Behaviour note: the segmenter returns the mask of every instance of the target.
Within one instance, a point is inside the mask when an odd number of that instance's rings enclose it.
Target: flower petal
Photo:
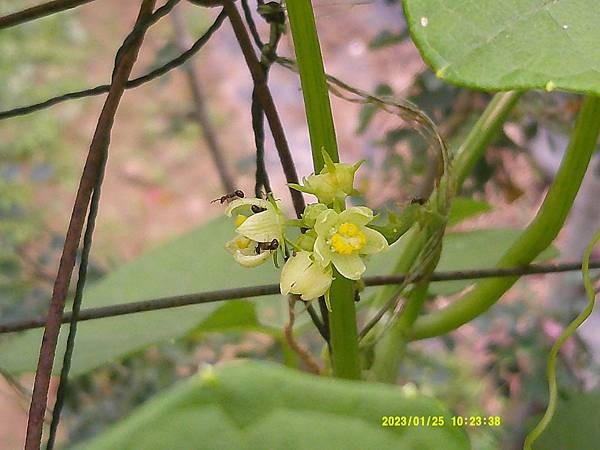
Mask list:
[[[337,224],[339,215],[335,211],[331,209],[327,209],[320,214],[316,219],[314,228],[318,235],[328,238],[331,228]]]
[[[256,198],[242,198],[240,199],[235,199],[230,203],[225,211],[225,214],[230,217],[231,217],[234,211],[239,208],[246,207],[244,206],[250,207],[254,205],[264,209],[270,209],[273,207],[270,202],[262,199]]]
[[[313,263],[308,269],[303,277],[295,284],[294,288],[301,297],[302,300],[308,301],[318,298],[326,293],[330,288],[333,279],[331,266],[328,266],[324,269]]]
[[[255,254],[247,255],[241,252],[242,251],[238,251],[233,254],[234,260],[241,265],[248,268],[255,267],[263,263],[271,256],[271,252],[263,252],[259,254]]]
[[[287,260],[282,270],[280,280],[280,289],[282,294],[286,295],[292,292],[293,287],[299,275],[305,271],[311,263],[310,258],[310,253],[301,251]]]
[[[319,297],[324,294],[330,287],[332,280],[332,270],[331,266],[323,267],[313,261],[310,252],[302,251],[288,259],[282,271],[280,283],[280,287],[282,294],[286,295],[290,293],[300,295],[302,299],[308,301]]]
[[[353,280],[358,280],[365,271],[366,269],[365,265],[361,258],[357,254],[345,255],[341,255],[337,253],[332,253],[332,262],[341,275],[342,275],[346,278]]]
[[[365,235],[367,240],[365,245],[360,251],[361,254],[374,254],[380,252],[389,247],[387,240],[382,234],[377,231],[367,227],[362,227],[361,230]]]
[[[275,210],[271,208],[249,217],[235,230],[240,234],[252,240],[259,242],[271,242],[274,238],[281,242],[281,236],[283,233],[283,221],[281,216]]]
[[[362,206],[355,207],[351,207],[343,211],[339,216],[339,222],[353,223],[360,226],[364,226],[373,220],[373,212],[370,208]]]
[[[323,267],[327,265],[331,262],[331,255],[332,253],[324,237],[317,237],[314,246],[314,256],[316,261]]]

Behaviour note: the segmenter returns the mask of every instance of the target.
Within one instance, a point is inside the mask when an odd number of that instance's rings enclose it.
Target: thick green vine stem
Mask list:
[[[286,3],[301,82],[310,137],[315,173],[319,173],[324,165],[322,150],[326,152],[334,162],[339,162],[336,138],[327,85],[311,0],[288,0]],[[334,375],[341,378],[360,379],[360,369],[358,355],[357,329],[353,290],[353,282],[337,274],[330,289],[330,298],[331,310],[329,320],[330,325],[331,353]]]
[[[456,152],[452,167],[453,188],[459,191],[469,172],[480,158],[501,127],[521,96],[521,92],[511,91],[496,94],[492,99],[481,116],[472,129],[463,143]],[[374,361],[369,374],[369,378],[390,383],[395,381],[400,364],[412,326],[420,313],[427,296],[428,282],[424,281],[414,287],[406,299],[406,305],[405,309],[393,325],[376,345]],[[397,273],[407,273],[415,261],[420,251],[409,253],[408,249],[420,249],[425,238],[421,231],[408,236],[406,245],[397,265]],[[391,295],[396,298],[405,287],[401,287],[400,291],[396,288],[381,291],[377,300],[380,305]],[[432,194],[432,203],[437,204],[440,199],[438,189]],[[434,263],[431,269],[436,268]]]
[[[457,151],[453,163],[453,173],[458,192],[477,162],[481,157],[504,123],[521,96],[523,92],[513,91],[508,91],[495,94],[483,113]]]
[[[556,410],[558,399],[556,372],[556,365],[558,354],[562,346],[568,338],[572,336],[585,320],[589,317],[593,310],[595,303],[595,293],[589,273],[589,264],[591,255],[594,248],[600,240],[600,230],[598,230],[587,247],[583,256],[582,269],[582,274],[588,302],[585,309],[568,325],[558,338],[552,347],[548,358],[547,367],[547,375],[549,387],[549,400],[547,408],[543,417],[533,430],[529,433],[525,440],[524,445],[524,450],[532,450],[532,445],[543,432],[551,420]]]
[[[375,359],[368,378],[375,381],[390,383],[395,383],[402,358],[404,357],[407,343],[407,332],[419,313],[427,297],[429,283],[426,279],[415,284],[413,288],[407,296],[406,301],[406,305],[411,310],[399,317],[397,322],[382,336],[381,341],[377,343],[375,350]]]
[[[337,144],[326,79],[311,0],[287,0],[286,5],[301,82],[312,149],[312,153],[315,170],[321,170],[325,164],[321,151],[322,147],[329,154],[334,162],[339,162]]]
[[[551,244],[562,227],[572,205],[595,148],[600,130],[600,98],[589,96],[584,102],[559,171],[536,217],[519,238],[501,259],[497,266],[502,267],[525,265],[531,262],[537,255]],[[415,322],[411,335],[413,340],[442,335],[472,320],[487,310],[517,281],[519,277],[497,278],[482,281],[460,299],[442,310],[421,317]]]

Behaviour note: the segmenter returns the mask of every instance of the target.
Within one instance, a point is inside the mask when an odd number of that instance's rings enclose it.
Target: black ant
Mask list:
[[[237,198],[244,198],[244,193],[243,191],[238,189],[231,193],[226,194],[222,196],[219,198],[215,199],[210,202],[211,204],[217,202],[221,204],[228,203],[234,199]]]
[[[279,245],[278,239],[274,239],[270,242],[261,242],[257,243],[256,250],[256,254],[261,254],[261,251],[274,251],[278,249]]]
[[[424,198],[420,197],[416,197],[411,200],[410,204],[414,204],[423,205],[428,201]]]
[[[263,208],[256,205],[252,205],[251,208],[252,212],[256,214],[260,213],[261,212],[266,211],[266,208]]]

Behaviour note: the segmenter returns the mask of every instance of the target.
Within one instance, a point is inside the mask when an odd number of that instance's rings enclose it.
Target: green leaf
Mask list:
[[[453,226],[467,219],[475,217],[492,210],[492,208],[488,203],[465,197],[457,197],[453,200],[448,220],[448,226]]]
[[[233,236],[233,226],[227,219],[217,219],[167,243],[145,253],[135,260],[121,267],[87,289],[84,295],[84,308],[103,306],[145,300],[153,298],[276,282],[277,274],[272,265],[266,264],[254,269],[247,269],[235,264],[224,248],[224,243]],[[237,302],[230,306],[222,302],[134,314],[79,323],[73,364],[71,372],[76,375],[145,348],[149,345],[179,338],[193,330],[198,333],[204,324],[212,331],[256,325],[250,310],[255,308],[256,303]],[[38,329],[20,333],[3,341],[0,345],[0,367],[12,373],[19,373],[35,370],[42,331]],[[278,317],[284,316],[287,306],[280,296],[271,296],[271,299],[261,299],[259,304],[265,316],[273,318],[274,323],[279,324]],[[57,355],[62,355],[68,327],[63,324]],[[60,371],[62,356],[55,359],[54,372]],[[226,314],[219,314],[220,308],[225,308]]]
[[[596,450],[600,441],[600,427],[598,427],[598,412],[600,408],[600,389],[587,393],[578,393],[565,400],[559,401],[557,410],[547,429],[533,446],[534,450],[553,450],[558,449],[571,450]]]
[[[600,9],[596,0],[567,0],[559,1],[537,0],[514,0],[510,2],[501,2],[494,0],[404,0],[404,7],[412,37],[426,62],[443,78],[452,83],[477,89],[500,90],[544,88],[549,90],[556,89],[600,94],[599,65],[600,51],[597,44],[600,40]]]
[[[394,386],[317,377],[286,369],[276,365],[251,362],[237,362],[224,365],[217,369],[209,369],[174,387],[139,408],[129,417],[79,449],[92,450],[134,449],[153,450],[202,448],[227,450],[275,449],[314,450],[339,448],[344,450],[382,449],[411,450],[462,450],[471,448],[464,430],[450,425],[450,412],[436,400],[417,394],[408,394]],[[382,416],[445,417],[446,426],[382,427]]]

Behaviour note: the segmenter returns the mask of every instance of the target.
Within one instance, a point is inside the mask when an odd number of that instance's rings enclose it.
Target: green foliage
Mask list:
[[[378,49],[402,42],[406,38],[408,37],[408,30],[406,29],[400,32],[392,32],[388,30],[383,30],[378,33],[369,43],[369,49]]]
[[[276,282],[276,272],[266,264],[254,270],[248,270],[231,263],[231,258],[222,245],[233,233],[232,225],[222,218],[208,223],[194,231],[146,253],[131,263],[125,265],[85,291],[84,298],[84,307],[94,307],[188,293]],[[71,373],[75,375],[88,371],[102,364],[127,355],[152,343],[164,342],[184,336],[192,330],[198,331],[205,320],[210,330],[214,331],[217,323],[223,330],[242,323],[248,324],[250,319],[244,306],[237,314],[231,314],[232,307],[223,303],[214,303],[205,305],[148,312],[81,323],[78,328],[77,342]],[[41,330],[33,330],[8,339],[0,345],[2,357],[2,367],[13,372],[29,371],[35,369]],[[261,300],[261,307],[270,312],[271,317],[285,313],[284,303],[277,301],[279,297],[273,297],[273,302],[266,299]],[[62,332],[57,354],[63,354],[66,334]],[[231,312],[225,318],[217,312],[222,306]],[[60,363],[57,359],[54,366],[55,373],[60,370]]]
[[[470,198],[464,197],[456,197],[453,201],[451,209],[448,218],[448,226],[453,226],[467,219],[475,217],[485,213],[491,211],[492,207],[488,203]]]
[[[368,103],[363,105],[360,111],[358,121],[358,126],[356,132],[359,135],[364,133],[367,129],[375,115],[378,111],[378,108],[373,103]],[[392,88],[386,84],[381,84],[376,87],[375,91],[375,95],[381,97],[392,96],[393,92]]]
[[[224,218],[210,222],[189,233],[145,253],[131,263],[126,264],[86,290],[84,297],[84,307],[96,307],[190,293],[276,282],[278,274],[268,264],[249,270],[233,264],[223,245],[233,234],[232,226]],[[148,312],[84,322],[80,323],[72,370],[73,375],[82,374],[102,365],[139,351],[149,345],[181,338],[191,332],[198,333],[231,330],[261,330],[271,334],[287,321],[287,304],[279,295],[250,302],[223,302]],[[474,232],[450,233],[446,235],[439,270],[469,269],[492,266],[518,236],[518,230],[480,230]],[[36,353],[41,337],[41,330],[32,330],[7,338],[0,346],[3,368],[14,373],[33,371],[37,361]],[[402,247],[398,246],[372,259],[367,275],[389,273]],[[469,285],[470,281],[454,281],[432,284],[430,292],[436,294],[452,294]],[[62,333],[57,354],[64,352],[65,333]],[[56,360],[54,371],[60,370],[60,361]]]
[[[558,403],[557,411],[547,428],[533,447],[534,450],[596,450],[600,441],[600,427],[598,427],[598,412],[600,408],[600,389],[587,393],[580,393],[572,394]]]
[[[459,450],[471,448],[464,430],[449,425],[449,413],[438,401],[413,393],[409,394],[391,386],[343,381],[316,377],[272,365],[249,362],[238,362],[215,369],[207,369],[144,405],[131,416],[88,444],[79,448],[88,450],[115,449],[119,448],[152,450],[200,448],[243,449],[286,448],[315,450],[336,448],[353,449],[382,449],[386,448],[420,450],[436,449]],[[382,417],[391,415],[430,416],[445,416],[447,425],[443,427],[381,427]]]
[[[598,48],[595,44],[600,38],[600,31],[596,25],[600,19],[600,11],[595,0],[556,1],[536,0],[515,0],[508,4],[492,0],[458,0],[450,2],[442,0],[405,0],[404,7],[412,37],[426,62],[444,79],[455,84],[481,89],[499,90],[544,88],[548,90],[559,89],[600,94],[597,70],[593,63],[598,58]]]

